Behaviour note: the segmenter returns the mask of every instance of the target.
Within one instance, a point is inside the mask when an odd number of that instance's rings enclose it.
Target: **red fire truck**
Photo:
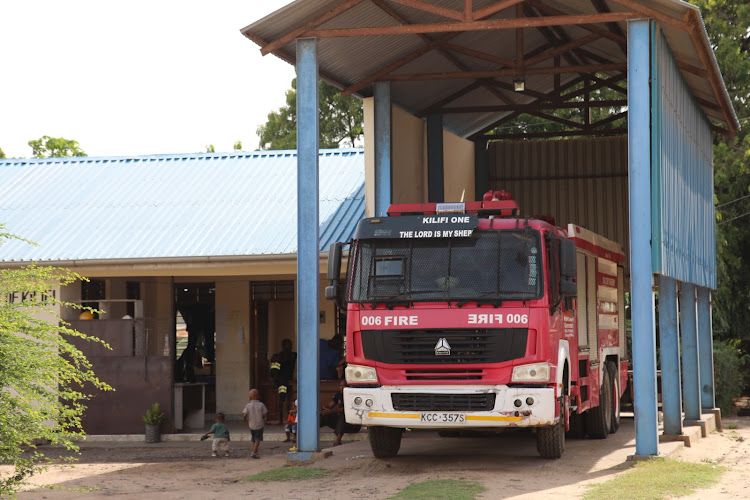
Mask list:
[[[506,191],[488,192],[480,202],[390,205],[388,216],[362,219],[349,246],[346,280],[340,281],[342,244],[331,245],[326,298],[338,300],[346,310],[346,377],[349,387],[343,391],[347,423],[367,425],[372,452],[380,459],[397,455],[404,430],[432,429],[449,436],[459,432],[511,428],[530,428],[536,435],[537,451],[544,458],[561,458],[567,434],[602,439],[619,428],[619,399],[626,381],[623,274],[624,251],[620,245],[574,224],[558,228],[550,216],[521,218],[518,205]]]

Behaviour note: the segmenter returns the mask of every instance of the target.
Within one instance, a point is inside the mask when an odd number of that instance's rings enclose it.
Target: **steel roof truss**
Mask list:
[[[627,54],[627,45],[625,41],[626,39],[625,33],[622,30],[616,23],[608,23],[607,26],[610,32],[622,39],[616,42],[624,55]],[[592,5],[596,8],[598,12],[602,13],[611,12],[611,11],[604,1],[605,0],[591,0]]]
[[[632,20],[642,15],[636,12],[550,16],[534,18],[522,18],[496,19],[466,22],[435,23],[429,24],[413,24],[397,26],[383,26],[329,29],[317,29],[308,31],[303,35],[309,37],[328,38],[362,36],[397,35],[426,33],[443,33],[473,31],[525,28],[572,25],[588,25],[594,23],[603,23]]]

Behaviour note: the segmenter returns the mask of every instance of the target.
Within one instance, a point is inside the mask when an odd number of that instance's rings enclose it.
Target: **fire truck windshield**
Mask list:
[[[378,239],[358,240],[354,246],[355,254],[351,263],[348,301],[354,302],[418,301],[525,300],[542,298],[543,290],[541,277],[542,253],[540,234],[534,230],[475,231],[470,238]]]

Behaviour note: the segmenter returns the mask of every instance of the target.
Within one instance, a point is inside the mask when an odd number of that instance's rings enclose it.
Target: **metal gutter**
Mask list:
[[[218,256],[190,257],[131,258],[100,259],[84,260],[58,260],[36,261],[0,261],[0,268],[20,267],[33,264],[71,268],[80,267],[105,266],[144,265],[148,266],[170,264],[213,264],[247,262],[252,263],[267,261],[282,261],[287,260],[291,262],[296,261],[297,254],[274,254],[270,255],[240,255]],[[319,253],[319,259],[327,261],[328,251],[323,251]]]

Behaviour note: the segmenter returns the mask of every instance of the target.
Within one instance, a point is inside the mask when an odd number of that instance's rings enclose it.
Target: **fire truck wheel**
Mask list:
[[[620,423],[620,378],[618,372],[617,363],[613,362],[608,363],[608,367],[612,384],[612,417],[610,427],[610,433],[614,433],[619,429]]]
[[[403,429],[399,428],[395,428],[374,426],[368,426],[368,438],[373,454],[376,458],[390,458],[396,456],[400,448]]]
[[[597,439],[605,439],[609,433],[612,419],[612,384],[609,370],[603,365],[604,370],[602,387],[600,392],[599,405],[587,411],[586,427],[588,435],[592,438]]]
[[[565,449],[565,433],[564,414],[555,425],[548,427],[542,427],[537,430],[536,435],[536,442],[539,455],[544,458],[556,459],[561,458]]]

